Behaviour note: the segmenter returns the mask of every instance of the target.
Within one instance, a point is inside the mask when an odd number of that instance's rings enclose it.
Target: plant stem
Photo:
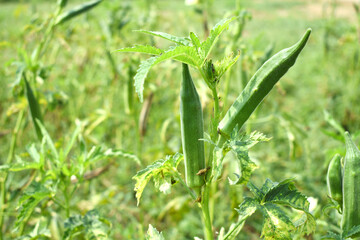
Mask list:
[[[190,195],[193,198],[194,202],[197,198],[196,194],[189,188],[181,177],[179,173],[178,173],[176,169],[173,172],[174,174],[180,182],[184,187],[186,190]]]
[[[214,239],[213,235],[212,226],[212,220],[210,215],[209,206],[210,187],[211,186],[210,184],[206,184],[204,187],[204,190],[202,196],[201,207],[203,215],[203,219],[205,228],[205,238],[208,240],[212,240]]]
[[[12,163],[15,152],[16,145],[18,134],[20,130],[22,122],[24,117],[25,109],[22,109],[19,113],[13,133],[11,139],[11,144],[6,163],[8,165]],[[1,188],[0,209],[0,240],[3,240],[3,233],[4,213],[6,201],[6,182],[8,177],[8,173],[9,172],[5,171],[1,184]]]

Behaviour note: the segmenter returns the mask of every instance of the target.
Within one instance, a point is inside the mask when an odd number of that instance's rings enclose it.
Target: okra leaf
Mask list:
[[[358,225],[353,227],[348,231],[343,233],[343,238],[349,238],[356,234],[359,234],[360,232],[360,225]]]
[[[273,183],[273,186],[267,191],[265,196],[264,197],[264,201],[276,203],[276,204],[287,205],[298,210],[307,211],[309,210],[309,202],[307,201],[307,197],[302,194],[298,191],[296,189],[293,182],[292,183],[292,179],[288,179],[278,183]]]
[[[136,30],[134,31],[144,33],[150,35],[151,35],[165,39],[180,45],[189,46],[190,46],[191,40],[188,38],[184,37],[180,37],[172,35],[167,33],[154,31],[142,30]]]
[[[295,187],[292,179],[288,179],[283,181],[279,183],[275,183],[268,179],[267,179],[265,184],[263,185],[262,190],[264,194],[263,202],[286,206],[302,211],[303,213],[299,219],[293,223],[298,231],[308,234],[314,231],[316,223],[314,218],[309,212],[309,203],[306,196],[300,193]]]
[[[153,55],[159,55],[163,53],[164,51],[161,49],[148,45],[135,45],[135,46],[127,48],[122,48],[114,51],[117,52],[135,52],[148,54]]]
[[[339,234],[332,232],[329,231],[327,234],[327,235],[321,237],[321,239],[325,239],[340,240],[344,240],[344,238]]]
[[[240,52],[237,52],[239,53],[234,56],[234,53],[231,54],[227,56],[220,61],[218,61],[214,63],[215,69],[215,75],[217,80],[220,80],[224,73],[235,64],[240,56]]]
[[[40,107],[38,101],[35,96],[28,81],[24,78],[25,85],[26,91],[26,95],[33,123],[39,140],[43,139],[42,138],[42,133],[40,129],[39,123],[40,121],[40,125],[43,122]],[[36,121],[38,120],[39,122]]]
[[[142,61],[140,65],[134,78],[135,82],[135,89],[139,97],[141,102],[143,101],[143,97],[144,83],[150,68],[159,63],[166,60],[171,59],[175,59],[190,65],[195,66],[195,67],[199,65],[201,61],[198,56],[194,48],[187,46],[175,46],[177,47],[172,47],[168,50],[162,54],[158,56],[152,57],[144,61]]]
[[[190,32],[190,38],[192,43],[200,57],[201,58],[205,57],[201,55],[201,53],[200,49],[201,43],[198,37],[194,32]]]
[[[166,156],[166,158],[155,161],[154,163],[148,166],[144,169],[138,172],[133,178],[136,182],[134,190],[136,193],[137,203],[139,206],[141,196],[144,189],[149,181],[153,178],[155,182],[155,185],[160,191],[168,193],[173,183],[173,180],[177,180],[177,174],[174,174],[174,172],[177,172],[177,167],[180,162],[183,158],[182,154],[177,153],[177,154],[170,156]]]
[[[160,232],[150,224],[149,223],[149,227],[147,233],[146,240],[165,240],[165,238],[164,238],[162,233]]]
[[[265,137],[262,133],[257,132],[253,132],[249,135],[239,134],[238,130],[236,126],[229,139],[224,145],[223,148],[232,150],[236,154],[239,166],[240,175],[235,174],[237,178],[233,181],[229,179],[231,185],[238,184],[246,184],[249,180],[253,171],[258,167],[250,158],[248,152],[250,148],[259,142],[263,141],[267,141],[270,139]]]
[[[261,235],[263,237],[267,240],[274,239],[274,240],[278,239],[289,240],[293,239],[291,236],[291,232],[294,231],[295,227],[292,222],[289,218],[284,211],[282,211],[279,207],[272,203],[266,203],[258,207],[258,208],[264,217],[264,223]]]
[[[244,224],[246,219],[252,215],[257,209],[258,205],[257,201],[251,198],[245,197],[243,202],[240,204],[238,209],[234,209],[239,213],[238,221],[230,226],[229,230],[224,237],[223,240],[227,240],[234,239],[238,235],[242,228]]]
[[[57,17],[55,24],[56,25],[62,24],[63,23],[79,15],[88,11],[103,1],[101,0],[93,0],[95,1],[90,1],[86,3],[79,5],[68,11],[64,13]]]
[[[205,41],[201,43],[200,50],[201,48],[203,59],[203,63],[205,63],[205,61],[216,43],[220,35],[224,30],[228,29],[229,24],[233,21],[237,19],[239,17],[231,17],[233,18],[224,19],[219,22],[214,26],[210,32],[209,36]]]
[[[105,219],[100,216],[97,210],[92,210],[87,212],[84,216],[78,215],[72,216],[65,221],[64,225],[65,231],[63,239],[65,240],[69,239],[73,239],[73,236],[78,235],[82,235],[86,239],[109,239],[109,235],[111,227],[111,223]]]
[[[250,182],[247,185],[250,190],[254,195],[253,201],[257,202],[257,207],[261,212],[264,218],[264,224],[262,234],[266,239],[292,239],[291,234],[297,232],[308,234],[314,231],[316,223],[314,217],[309,212],[309,203],[304,195],[297,191],[291,179],[285,180],[279,183],[273,182],[268,178],[260,189]],[[282,206],[289,207],[303,212],[301,215],[297,214],[297,218],[291,220],[290,216],[286,212],[282,210]]]
[[[54,190],[47,188],[44,184],[37,182],[32,182],[32,183],[19,200],[19,205],[20,211],[18,215],[15,223],[13,232],[17,231],[26,224],[28,219],[30,218],[32,213],[37,205],[43,200],[47,198],[49,198],[54,194]]]

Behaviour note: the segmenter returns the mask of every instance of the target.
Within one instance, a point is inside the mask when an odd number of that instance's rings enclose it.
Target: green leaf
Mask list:
[[[288,240],[293,239],[291,234],[298,232],[308,234],[315,231],[316,222],[314,217],[309,212],[309,203],[304,195],[297,191],[291,179],[285,180],[279,183],[273,182],[268,178],[260,189],[250,182],[247,185],[251,192],[254,194],[255,198],[247,198],[243,201],[253,201],[252,206],[255,206],[262,214],[264,218],[264,223],[261,236],[267,239],[281,239]],[[292,220],[282,208],[284,205],[302,211],[303,213],[300,218]],[[241,209],[237,211],[241,214],[245,211]]]
[[[321,237],[321,239],[328,239],[339,240],[343,240],[345,239],[340,236],[342,235],[332,232],[329,231],[327,235]]]
[[[235,223],[231,224],[231,225],[226,235],[219,239],[224,240],[228,240],[235,239],[236,237],[240,232],[244,224],[246,219],[252,215],[257,209],[258,205],[258,202],[254,199],[246,197],[245,197],[243,202],[240,204],[238,209],[234,209],[239,213],[238,221]]]
[[[352,236],[360,233],[360,225],[358,225],[353,227],[348,231],[343,233],[345,239],[346,238],[353,237],[354,239],[354,236]]]
[[[201,50],[203,58],[203,63],[204,63],[217,41],[220,35],[223,31],[227,29],[230,23],[238,18],[239,17],[231,17],[233,18],[224,19],[217,23],[210,32],[209,36],[205,41],[201,43]]]
[[[150,68],[159,63],[166,60],[171,59],[175,59],[177,60],[193,66],[198,66],[201,61],[193,47],[185,46],[177,46],[169,49],[169,50],[158,56],[152,57],[144,61],[142,61],[140,65],[134,78],[135,82],[135,89],[139,96],[141,102],[143,101],[143,97],[144,83]]]
[[[79,15],[88,11],[103,1],[101,0],[93,0],[95,1],[90,1],[86,3],[79,5],[70,10],[66,12],[65,12],[59,16],[58,17],[56,20],[55,25],[59,25]]]
[[[267,192],[264,199],[266,202],[270,202],[278,204],[290,206],[290,207],[303,211],[309,211],[309,202],[307,201],[307,197],[297,191],[291,178],[278,183],[274,183],[272,188]]]
[[[53,142],[45,127],[44,128],[43,123],[38,120],[36,121],[39,127],[44,138],[46,143],[50,149],[51,152],[54,158],[54,160],[58,162],[59,160],[59,155]]]
[[[42,138],[42,134],[39,125],[38,120],[41,124],[43,122],[42,117],[42,116],[39,104],[31,88],[31,87],[25,78],[24,79],[26,90],[26,95],[29,106],[32,119],[38,138],[40,141]]]
[[[164,159],[157,160],[152,164],[148,166],[144,169],[138,172],[133,178],[136,182],[134,190],[136,193],[137,203],[139,206],[141,196],[144,189],[151,178],[154,178],[155,184],[160,191],[163,184],[167,185],[164,187],[171,187],[171,178],[176,178],[173,173],[177,171],[177,167],[181,160],[183,159],[182,154],[178,153],[172,156],[168,156]]]
[[[203,56],[201,56],[201,50],[200,52],[201,43],[198,37],[195,33],[191,32],[190,33],[190,38],[192,42],[192,43],[200,57],[201,58],[203,58]]]
[[[114,51],[117,52],[135,52],[148,54],[155,55],[159,55],[163,53],[164,51],[158,48],[152,46],[146,45],[135,45],[135,46],[127,48],[122,48]]]
[[[156,227],[155,229],[150,223],[149,226],[147,233],[146,240],[165,240],[165,239],[162,234],[161,232],[157,231]]]
[[[14,172],[22,171],[32,169],[40,169],[41,167],[40,163],[32,162],[28,162],[20,161],[22,162],[12,164],[9,169],[9,171]]]
[[[224,73],[235,64],[240,56],[240,52],[238,52],[238,54],[234,56],[234,53],[231,54],[227,56],[220,61],[215,62],[214,67],[215,65],[215,75],[217,80],[220,80]]]
[[[178,37],[167,33],[154,31],[140,30],[136,30],[134,31],[139,32],[151,35],[165,39],[180,45],[189,46],[190,46],[190,42],[191,42],[189,38],[182,37]]]
[[[87,212],[84,216],[78,215],[73,216],[67,219],[64,224],[65,231],[63,239],[67,240],[68,239],[74,239],[71,237],[75,236],[80,235],[84,237],[84,239],[109,239],[109,234],[111,226],[110,222],[100,216],[97,210],[92,210]]]
[[[44,184],[37,182],[32,182],[28,190],[25,191],[23,195],[19,200],[19,203],[20,211],[17,217],[14,228],[13,232],[15,232],[24,227],[34,210],[37,205],[43,200],[52,196],[53,192],[53,191],[45,187]]]
[[[261,237],[263,237],[267,240],[273,239],[274,240],[280,239],[285,240],[292,240],[291,233],[295,228],[292,222],[289,218],[279,207],[274,204],[270,203],[266,203],[258,208],[261,212],[265,219],[262,231]]]

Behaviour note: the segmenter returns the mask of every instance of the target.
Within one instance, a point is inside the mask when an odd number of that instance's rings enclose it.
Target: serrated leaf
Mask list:
[[[264,193],[250,181],[247,184],[248,189],[250,190],[258,201],[261,202],[264,196]]]
[[[200,49],[201,43],[198,37],[194,32],[190,32],[190,38],[192,43],[200,57],[201,58],[203,58],[203,56],[201,56],[201,52]]]
[[[167,187],[171,187],[171,177],[177,178],[172,173],[177,171],[177,167],[182,159],[182,154],[178,153],[172,156],[168,156],[164,159],[157,160],[152,164],[148,166],[144,169],[138,172],[133,178],[136,182],[134,190],[136,192],[137,204],[139,206],[141,196],[144,189],[151,178],[153,178],[158,188],[163,185],[158,183],[164,183],[165,178],[170,179],[170,185],[167,185]]]
[[[113,51],[116,52],[135,52],[148,54],[155,55],[159,55],[163,53],[164,52],[163,50],[152,46],[146,45],[135,45],[135,46],[127,48],[123,48]]]
[[[157,231],[156,227],[155,229],[150,223],[149,226],[147,233],[146,239],[149,240],[165,240],[165,239],[162,234],[161,232]]]
[[[258,208],[262,213],[265,219],[262,234],[267,239],[292,239],[290,233],[296,231],[307,234],[315,231],[316,222],[314,217],[309,212],[309,203],[304,195],[297,191],[291,179],[285,180],[279,183],[273,182],[268,178],[260,189],[250,182],[247,185],[256,198],[256,200],[259,204]],[[288,215],[277,206],[288,206],[303,212],[300,218],[299,218],[293,222]]]
[[[231,54],[227,56],[220,61],[215,62],[214,67],[215,65],[215,73],[217,80],[220,80],[224,73],[235,64],[240,56],[240,52],[238,52],[238,54],[234,56],[234,53]]]
[[[25,191],[23,195],[19,200],[19,203],[20,211],[17,217],[17,219],[14,226],[14,230],[12,231],[16,232],[18,229],[23,227],[27,222],[27,221],[31,216],[35,208],[40,202],[46,198],[51,197],[51,196],[53,192],[42,184],[38,182],[32,182],[28,190]]]
[[[40,140],[42,139],[42,134],[38,123],[37,120],[41,123],[43,122],[42,117],[42,116],[39,104],[27,80],[24,78],[25,85],[26,89],[26,95],[32,119],[36,132],[37,135]]]
[[[55,25],[59,25],[65,22],[90,10],[103,1],[101,0],[93,0],[95,1],[90,1],[86,3],[79,5],[70,10],[66,12],[65,12],[59,16],[58,17],[56,20]]]
[[[229,230],[226,234],[222,239],[223,240],[228,240],[235,239],[236,237],[240,232],[244,224],[246,219],[252,215],[256,210],[258,206],[258,202],[254,199],[245,197],[243,202],[240,204],[238,209],[234,209],[239,213],[238,221],[230,226]]]
[[[359,234],[360,232],[360,225],[358,225],[353,227],[348,231],[343,233],[344,238],[350,238],[354,236],[352,235]]]
[[[141,165],[141,161],[140,160],[137,156],[130,152],[118,149],[109,149],[105,151],[104,155],[107,157],[122,157],[134,160],[138,165]]]
[[[188,38],[175,36],[167,33],[154,31],[142,30],[136,30],[134,31],[139,32],[147,34],[158,37],[168,40],[175,43],[180,44],[178,45],[190,46],[190,39]]]
[[[205,41],[201,43],[201,48],[202,54],[204,57],[203,63],[204,63],[210,53],[217,41],[221,33],[226,29],[227,29],[230,23],[238,18],[239,17],[231,17],[233,18],[224,19],[217,23],[210,32],[209,36]]]
[[[261,236],[265,238],[265,240],[276,240],[280,239],[285,240],[292,240],[291,233],[295,228],[292,222],[289,218],[279,207],[274,204],[270,203],[266,203],[258,208],[261,212],[265,218]]]
[[[274,183],[274,186],[270,189],[268,191],[265,196],[264,201],[266,202],[270,202],[283,205],[286,205],[299,210],[308,212],[309,210],[309,202],[307,201],[307,197],[297,191],[291,178],[278,183]]]
[[[332,232],[329,231],[327,235],[321,237],[321,239],[326,239],[341,240],[345,240],[340,236],[342,235]]]
[[[253,171],[258,167],[250,158],[248,154],[248,149],[244,143],[245,142],[237,141],[231,141],[230,143],[230,147],[232,151],[236,154],[241,173],[236,180],[231,183],[234,184],[246,184],[249,180],[251,176]]]
[[[158,56],[152,57],[144,61],[142,61],[140,65],[134,78],[135,82],[135,89],[139,97],[141,102],[143,101],[143,97],[144,83],[150,68],[159,63],[166,60],[171,59],[175,59],[177,60],[193,66],[197,66],[201,61],[193,47],[185,46],[177,46],[169,49],[169,50]]]
[[[109,239],[109,234],[111,226],[110,222],[100,216],[97,210],[92,210],[87,212],[84,216],[78,215],[73,216],[67,219],[64,224],[65,231],[63,239],[67,240],[68,239],[72,239],[72,236],[79,235],[83,235],[85,239]]]

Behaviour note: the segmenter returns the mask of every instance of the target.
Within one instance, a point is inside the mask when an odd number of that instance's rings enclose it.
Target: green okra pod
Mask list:
[[[331,198],[338,202],[341,207],[342,205],[342,172],[341,159],[342,159],[341,155],[337,154],[331,159],[329,166],[328,165],[327,177],[327,181],[328,193]]]
[[[247,84],[239,96],[235,101],[219,124],[218,128],[219,132],[222,136],[229,137],[231,133],[237,124],[240,129],[256,108],[279,80],[288,70],[289,68],[293,66],[298,56],[306,44],[311,33],[311,29],[308,29],[300,41],[291,47],[283,50],[278,53],[265,62],[262,66],[254,75]]]
[[[345,132],[346,150],[346,154],[344,159],[343,180],[343,211],[341,225],[343,232],[346,233],[355,226],[360,225],[360,151],[352,140],[350,134],[347,132]],[[355,235],[350,237],[359,237],[359,233]]]
[[[204,183],[204,176],[198,175],[197,174],[200,170],[205,169],[205,161],[204,142],[199,139],[203,139],[203,117],[201,103],[197,92],[192,80],[189,70],[188,65],[184,64],[182,65],[183,71],[180,95],[180,107],[181,129],[182,144],[185,162],[185,176],[187,185],[192,188],[202,186]]]

